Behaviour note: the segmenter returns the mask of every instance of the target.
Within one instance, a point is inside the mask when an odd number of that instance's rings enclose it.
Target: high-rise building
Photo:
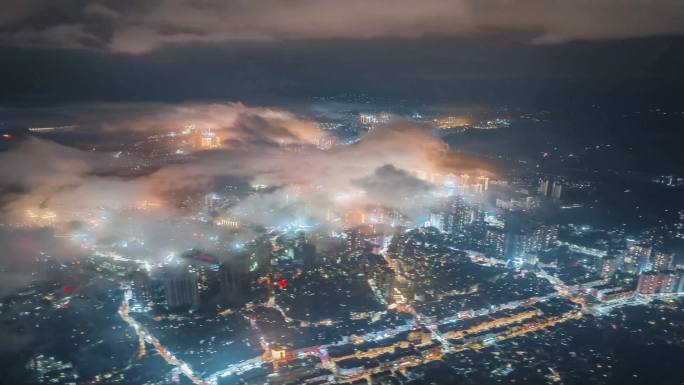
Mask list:
[[[316,249],[315,245],[308,240],[305,236],[303,232],[300,232],[297,238],[293,247],[293,256],[295,260],[301,263],[306,267],[310,267],[314,265],[316,261]]]
[[[676,282],[676,275],[674,271],[668,270],[670,271],[663,271],[658,273],[660,278],[661,285],[659,291],[661,293],[672,293],[674,290]]]
[[[223,261],[220,265],[219,269],[220,279],[220,295],[222,303],[231,306],[242,306],[248,289],[249,255],[245,253],[231,256],[230,261]]]
[[[200,301],[213,297],[219,290],[220,275],[219,272],[219,265],[202,262],[194,262],[189,268],[196,273],[197,281],[197,291]]]
[[[373,114],[365,113],[360,113],[359,116],[359,122],[363,125],[374,125],[378,123],[379,123],[379,121],[377,117]]]
[[[671,269],[673,264],[673,254],[661,251],[654,251],[652,259],[651,270],[656,271],[663,271]]]
[[[488,189],[489,182],[489,178],[484,176],[477,177],[478,183],[482,185],[484,191],[487,191]]]
[[[624,264],[628,267],[632,266],[636,267],[636,271],[641,272],[645,271],[650,270],[652,249],[651,245],[635,243],[628,246],[625,252],[624,259]]]
[[[658,293],[662,285],[662,281],[659,273],[651,271],[646,272],[642,273],[639,276],[637,287],[637,292],[641,294],[653,294]]]
[[[273,252],[273,248],[269,238],[267,237],[263,237],[256,240],[253,245],[251,255],[251,261],[250,265],[252,270],[255,270],[261,273],[270,272],[272,267]]]
[[[445,218],[444,212],[431,212],[430,214],[429,225],[441,231],[444,231],[444,216]]]
[[[641,294],[672,293],[681,291],[684,287],[684,271],[680,270],[675,271],[670,270],[666,271],[648,271],[640,274],[637,286],[637,292]]]
[[[131,287],[134,298],[138,301],[144,303],[149,302],[152,298],[151,292],[150,279],[148,273],[144,270],[137,269],[131,273]]]
[[[556,181],[553,184],[551,193],[551,197],[554,199],[559,199],[561,198],[562,190],[562,185],[560,182]]]
[[[475,221],[469,225],[464,233],[464,237],[459,237],[459,247],[474,251],[477,251],[489,257],[498,258],[502,258],[505,252],[507,233],[501,228],[487,223],[481,220]]]
[[[556,244],[558,237],[558,225],[541,225],[535,232],[535,234],[538,238],[539,245],[541,250],[547,249]]]
[[[180,266],[169,266],[165,268],[163,280],[164,293],[167,306],[170,308],[189,308],[196,309],[199,304],[199,297],[196,272],[192,270],[185,264]]]
[[[603,278],[608,278],[612,277],[615,273],[617,269],[617,259],[612,256],[607,256],[600,259],[599,262],[599,267],[598,271],[600,276]]]
[[[197,249],[192,249],[183,253],[183,262],[187,264],[187,268],[189,272],[194,273],[196,280],[196,290],[200,307],[205,305],[219,293],[220,280],[219,263],[218,259],[213,255]]]
[[[364,234],[362,225],[357,227],[345,230],[346,239],[345,244],[345,251],[350,252],[365,251],[367,243]]]
[[[237,269],[226,262],[222,262],[219,268],[220,276],[220,288],[223,296],[231,295],[238,290],[239,282],[241,274]]]
[[[463,233],[470,224],[476,221],[480,221],[484,220],[484,211],[480,205],[467,203],[462,197],[457,197],[448,201],[443,213],[443,225],[444,231],[454,234],[455,233]]]
[[[541,195],[548,196],[550,192],[550,181],[547,179],[543,179],[541,180],[537,190]]]
[[[505,255],[506,237],[506,232],[501,229],[489,226],[485,228],[484,237],[485,253],[487,253],[492,257],[497,258],[501,258]]]
[[[551,197],[554,199],[560,199],[563,190],[562,185],[560,181],[555,181],[551,182],[551,180],[547,179],[541,179],[539,185],[537,189],[538,193],[544,196]]]
[[[521,256],[530,253],[537,253],[546,250],[556,243],[558,232],[558,225],[540,225],[531,229],[523,229],[519,232],[515,234],[512,234],[512,242],[511,249],[513,256]]]
[[[684,269],[677,269],[674,273],[674,278],[672,288],[672,292],[675,293],[684,293]]]

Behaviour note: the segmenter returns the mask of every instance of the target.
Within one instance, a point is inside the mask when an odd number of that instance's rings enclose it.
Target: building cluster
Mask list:
[[[684,292],[684,269],[673,269],[674,265],[674,254],[660,250],[656,250],[648,245],[638,244],[628,247],[627,257],[637,265],[639,272],[638,281],[636,291],[641,294],[674,293],[680,293]]]
[[[555,267],[564,271],[560,276],[570,287],[585,288],[591,288],[590,293],[602,301],[607,301],[624,298],[635,293],[642,294],[667,294],[684,292],[684,271],[675,265],[675,255],[658,243],[646,242],[627,241],[619,234],[612,234],[609,238],[596,244],[588,245],[570,241],[558,241],[555,245],[565,248],[572,257],[565,265],[558,263]]]
[[[381,124],[387,124],[390,120],[392,115],[388,112],[380,112],[378,113],[360,113],[358,117],[359,117],[359,123],[363,126],[367,127],[372,130],[376,125]]]
[[[195,311],[207,309],[213,305],[220,304],[227,306],[242,306],[249,297],[249,257],[246,253],[237,254],[228,261],[220,261],[214,256],[198,250],[188,250],[179,259],[150,272],[141,269],[130,272],[132,294],[134,299],[133,308],[158,304],[162,304],[171,311]]]
[[[472,125],[472,119],[467,116],[444,116],[446,117],[437,118],[433,120],[434,124],[439,128],[442,129],[463,128],[468,127]]]
[[[670,293],[680,293],[684,292],[684,270],[679,269],[675,271],[650,271],[640,274],[637,286],[637,292],[641,294],[652,294],[661,293],[665,294]]]
[[[431,213],[429,225],[451,236],[455,246],[461,249],[480,252],[490,257],[499,259],[503,258],[521,263],[536,264],[537,254],[555,245],[558,235],[558,226],[545,224],[540,222],[531,220],[521,213],[511,212],[498,212],[492,213],[486,210],[483,204],[459,196],[448,199],[444,205]]]
[[[540,207],[541,203],[540,198],[533,196],[527,196],[521,199],[512,198],[504,199],[496,198],[495,203],[497,208],[504,210],[511,211],[523,211],[528,212]]]
[[[32,375],[33,379],[36,383],[72,384],[75,384],[79,382],[79,376],[75,370],[72,363],[68,362],[63,362],[51,356],[47,356],[40,354],[32,358],[28,363],[26,367]]]
[[[215,149],[221,147],[221,141],[220,136],[216,133],[212,131],[208,130],[203,132],[199,134],[199,147],[202,149]]]
[[[262,297],[268,290],[285,289],[287,284],[281,270],[291,273],[299,269],[309,269],[319,263],[319,255],[312,241],[301,232],[292,237],[281,236],[272,238],[266,236],[250,241],[228,255],[218,257],[198,249],[192,249],[185,252],[179,257],[150,272],[142,269],[138,269],[129,273],[134,302],[133,309],[161,303],[171,312],[202,311],[220,308],[240,308],[248,302]]]
[[[560,181],[555,181],[551,182],[549,179],[541,179],[539,184],[538,191],[541,195],[548,197],[552,197],[554,199],[560,199],[563,190],[563,186]]]

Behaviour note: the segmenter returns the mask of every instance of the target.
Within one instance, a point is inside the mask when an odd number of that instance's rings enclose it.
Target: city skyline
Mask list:
[[[0,18],[0,193],[0,384],[188,384],[205,385],[255,384],[605,384],[680,384],[684,377],[677,364],[684,358],[684,154],[681,150],[684,119],[684,5],[672,0],[571,2],[468,0],[241,1],[163,0],[149,2],[29,0],[5,3]]]

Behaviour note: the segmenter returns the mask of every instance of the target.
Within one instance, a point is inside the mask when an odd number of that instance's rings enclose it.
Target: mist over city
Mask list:
[[[684,225],[684,4],[674,0],[569,2],[464,0],[242,1],[156,0],[151,2],[8,0],[0,14],[0,384],[189,384],[204,385],[261,384],[546,384],[684,384]]]

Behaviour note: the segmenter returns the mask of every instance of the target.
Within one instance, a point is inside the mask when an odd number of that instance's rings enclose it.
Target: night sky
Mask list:
[[[153,1],[149,2],[111,1],[96,2],[74,1],[55,2],[30,0],[5,3],[0,21],[0,103],[7,106],[106,101],[182,101],[237,100],[263,104],[321,96],[360,93],[392,100],[451,101],[470,103],[526,105],[537,107],[582,105],[596,103],[607,105],[676,105],[682,102],[684,51],[684,5],[678,1],[623,1],[605,0],[586,2],[436,0],[422,1],[420,7],[409,1],[307,1]]]

